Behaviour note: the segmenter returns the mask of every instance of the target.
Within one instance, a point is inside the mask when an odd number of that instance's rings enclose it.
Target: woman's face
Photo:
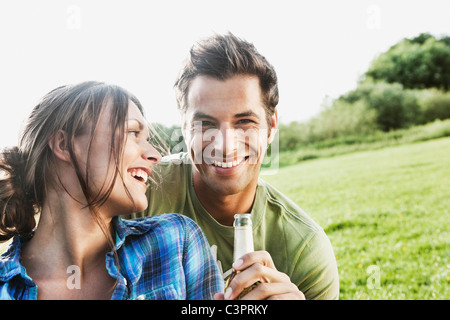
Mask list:
[[[127,119],[125,121],[125,136],[123,148],[123,157],[118,162],[118,174],[111,192],[106,202],[100,208],[100,212],[109,217],[145,210],[149,204],[146,195],[146,183],[150,175],[152,166],[161,161],[161,156],[155,148],[148,142],[149,134],[145,119],[136,105],[130,101],[129,103]],[[114,177],[115,170],[114,158],[111,154],[111,138],[114,133],[118,137],[118,132],[112,133],[110,122],[112,105],[111,100],[101,112],[91,146],[88,168],[89,179],[88,184],[93,195],[102,194],[110,187]],[[89,135],[82,135],[75,138],[76,155],[83,172],[87,164],[87,152],[90,139]]]

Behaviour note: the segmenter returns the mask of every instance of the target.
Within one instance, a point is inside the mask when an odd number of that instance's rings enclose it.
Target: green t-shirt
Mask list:
[[[339,282],[336,262],[330,241],[320,226],[316,223],[294,203],[272,186],[260,178],[258,184],[255,200],[251,211],[253,227],[254,246],[255,250],[265,250],[270,253],[277,269],[289,276],[291,280],[304,294],[307,299],[338,299],[339,291]],[[231,265],[233,261],[234,227],[221,225],[203,208],[194,191],[192,175],[192,165],[186,153],[179,153],[165,158],[153,168],[157,182],[149,188],[149,208],[144,212],[135,214],[131,217],[139,217],[167,213],[180,213],[187,216],[196,221],[206,235],[212,250],[225,277],[231,272]]]

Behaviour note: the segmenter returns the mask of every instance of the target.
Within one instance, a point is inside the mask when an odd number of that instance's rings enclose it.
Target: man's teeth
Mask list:
[[[241,163],[241,161],[233,160],[235,161],[226,162],[214,161],[213,164],[214,166],[219,167],[226,168],[230,168],[236,166]]]
[[[131,176],[135,177],[136,178],[140,178],[144,181],[142,182],[146,182],[148,178],[148,174],[145,171],[141,170],[134,170],[130,172]]]

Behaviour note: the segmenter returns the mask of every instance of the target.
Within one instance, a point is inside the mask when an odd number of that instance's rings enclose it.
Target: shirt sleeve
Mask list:
[[[186,224],[185,229],[185,244],[183,258],[183,263],[186,282],[187,300],[209,300],[213,299],[215,293],[223,292],[224,288],[223,279],[204,234],[195,222],[189,218],[185,217]]]
[[[331,244],[325,232],[322,230],[314,235],[307,244],[302,251],[296,267],[297,271],[303,274],[301,283],[297,284],[300,290],[304,293],[307,300],[316,299],[331,300],[335,300],[339,298],[339,279],[336,260]]]

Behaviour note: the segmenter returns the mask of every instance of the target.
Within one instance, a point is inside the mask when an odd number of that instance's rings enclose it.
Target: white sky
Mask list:
[[[228,31],[255,44],[258,50],[274,65],[278,75],[280,93],[279,116],[281,122],[305,121],[320,112],[320,106],[326,96],[335,98],[355,88],[358,79],[367,69],[374,57],[405,37],[412,37],[426,31],[436,36],[450,33],[450,0],[411,1],[403,0],[388,1],[376,0],[318,0],[314,1],[288,0],[275,1],[251,0],[169,0],[161,1],[49,0],[7,1],[1,0],[0,6],[0,148],[16,144],[20,124],[41,97],[57,86],[88,80],[99,80],[121,85],[136,95],[144,105],[149,120],[167,125],[179,124],[180,120],[172,87],[183,60],[194,42],[215,33],[224,33]]]

